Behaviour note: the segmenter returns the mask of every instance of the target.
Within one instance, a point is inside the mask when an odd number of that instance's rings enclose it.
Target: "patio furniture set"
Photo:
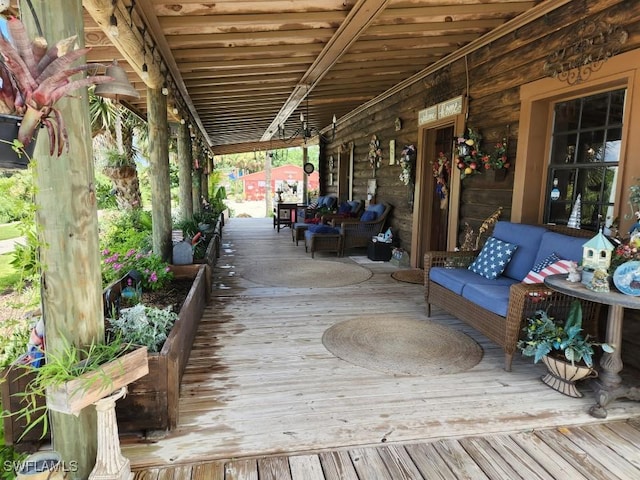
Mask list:
[[[388,203],[371,204],[364,208],[364,201],[345,201],[332,211],[327,211],[326,207],[337,203],[337,198],[333,196],[321,197],[312,205],[316,208],[306,208],[298,210],[298,219],[305,220],[295,222],[291,224],[292,241],[299,245],[300,240],[304,240],[305,251],[311,253],[312,259],[318,251],[333,252],[340,256],[344,255],[345,250],[360,247],[366,247],[371,239],[383,231],[392,207]],[[323,212],[321,206],[325,207]]]

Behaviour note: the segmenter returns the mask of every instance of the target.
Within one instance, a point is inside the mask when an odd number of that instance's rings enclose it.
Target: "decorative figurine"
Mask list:
[[[606,270],[602,269],[597,269],[594,273],[591,282],[586,287],[591,290],[595,292],[602,293],[607,293],[610,291],[609,286],[608,274]]]
[[[569,268],[567,279],[568,282],[577,283],[581,281],[581,274],[578,268],[577,263],[573,262],[572,262],[570,267]]]

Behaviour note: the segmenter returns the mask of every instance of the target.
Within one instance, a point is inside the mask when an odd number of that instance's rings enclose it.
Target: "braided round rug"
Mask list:
[[[424,376],[451,374],[463,372],[475,366],[482,359],[483,351],[479,344],[462,332],[428,321],[396,316],[391,318],[359,317],[335,324],[324,332],[322,339],[323,345],[335,356],[355,365],[386,374]]]
[[[420,269],[405,269],[401,270],[398,270],[392,273],[391,277],[398,281],[403,282],[417,284],[424,284],[424,270]]]
[[[371,271],[359,265],[313,259],[297,260],[289,264],[284,264],[280,261],[266,260],[247,265],[245,272],[240,275],[247,280],[264,285],[280,287],[297,288],[327,288],[345,286],[360,283],[369,279],[372,275]]]

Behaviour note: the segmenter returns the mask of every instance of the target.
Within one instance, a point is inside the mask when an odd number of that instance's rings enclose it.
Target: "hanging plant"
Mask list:
[[[80,88],[101,83],[110,82],[113,78],[102,75],[70,80],[73,75],[95,68],[95,65],[84,64],[75,67],[71,65],[91,49],[85,48],[74,50],[75,36],[60,41],[54,46],[49,48],[45,39],[40,36],[31,41],[22,22],[14,16],[6,22],[11,41],[0,33],[0,54],[2,58],[0,65],[0,78],[2,82],[0,89],[0,113],[22,117],[17,140],[24,146],[29,145],[37,128],[42,125],[48,130],[51,156],[55,153],[57,145],[57,156],[61,155],[68,138],[62,115],[54,106],[59,99]]]

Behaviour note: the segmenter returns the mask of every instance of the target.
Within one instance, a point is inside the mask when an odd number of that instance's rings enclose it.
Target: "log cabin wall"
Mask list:
[[[330,154],[337,160],[341,145],[354,144],[353,199],[367,199],[367,182],[374,177],[377,181],[376,202],[385,201],[395,206],[389,223],[401,247],[410,251],[412,228],[412,209],[409,202],[410,189],[401,182],[398,157],[405,144],[418,145],[418,112],[427,107],[468,92],[467,102],[468,113],[467,126],[479,131],[483,137],[483,150],[492,151],[494,144],[508,134],[508,154],[511,166],[505,179],[495,180],[489,175],[475,175],[462,180],[459,205],[450,205],[458,215],[458,244],[461,239],[461,231],[466,221],[475,228],[499,206],[503,207],[502,219],[510,219],[516,155],[519,134],[520,86],[545,77],[543,68],[548,55],[564,45],[568,38],[584,20],[601,20],[622,27],[630,35],[618,54],[636,49],[640,46],[640,2],[633,0],[576,0],[538,20],[531,23],[447,66],[363,111],[344,124],[339,124],[335,140],[321,150],[321,174],[326,193],[337,193],[338,161],[331,172],[327,167],[326,161]],[[373,134],[380,140],[383,156],[380,168],[373,171],[368,161],[369,144]],[[389,165],[389,140],[395,140],[395,165]],[[396,118],[401,120],[401,130],[396,130]],[[329,174],[333,174],[333,185],[329,180]]]

